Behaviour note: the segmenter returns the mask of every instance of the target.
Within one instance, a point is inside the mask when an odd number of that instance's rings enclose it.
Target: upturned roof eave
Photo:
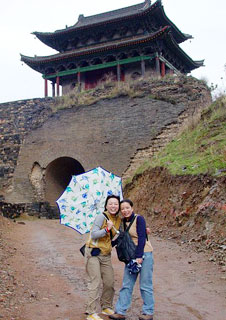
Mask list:
[[[180,52],[181,55],[186,63],[187,65],[188,63],[191,71],[202,66],[204,66],[204,60],[199,60],[195,61],[188,55],[187,54],[179,45],[174,39],[170,33],[169,32],[167,39],[166,37],[166,41],[167,41],[169,46],[170,46],[175,50],[179,52]]]
[[[58,53],[53,55],[47,56],[39,56],[31,57],[21,54],[21,61],[25,62],[26,64],[27,62],[34,63],[41,63],[50,62],[54,60],[61,60],[73,57],[73,56],[77,56],[89,54],[91,52],[95,53],[100,51],[113,49],[128,45],[128,46],[141,41],[151,41],[162,36],[163,34],[168,32],[170,31],[170,27],[166,26],[159,31],[153,34],[146,36],[138,37],[121,41],[121,42],[117,41],[111,42],[113,43],[100,44],[94,47],[90,47],[86,49],[81,48],[81,49],[63,53]]]
[[[34,35],[43,43],[55,50],[60,51],[58,50],[57,50],[57,46],[53,43],[50,42],[48,38],[49,37],[41,36],[44,34],[53,34],[51,33],[45,33],[37,32],[33,32],[30,34]]]
[[[205,66],[204,63],[205,59],[201,59],[203,60],[194,60],[194,62],[197,66],[198,67],[204,67]]]
[[[177,42],[180,43],[186,40],[191,38],[193,36],[186,34],[182,33],[176,26],[166,15],[164,11],[164,9],[161,3],[161,1],[157,0],[155,3],[148,7],[145,7],[137,12],[129,15],[125,15],[120,17],[114,17],[111,19],[106,20],[82,25],[78,25],[78,22],[74,25],[73,26],[51,32],[38,32],[36,31],[31,34],[33,34],[42,42],[51,47],[58,50],[57,45],[56,45],[52,43],[51,42],[64,34],[67,34],[71,32],[77,32],[81,30],[92,28],[99,26],[103,24],[109,24],[111,23],[120,21],[124,19],[129,19],[137,17],[137,16],[147,14],[151,12],[155,9],[160,9],[160,14],[162,14],[162,18],[166,20],[166,25],[170,25],[171,27],[177,35]]]
[[[161,13],[163,18],[166,22],[166,24],[171,26],[172,30],[177,34],[177,43],[181,43],[189,39],[193,38],[192,35],[181,32],[179,28],[168,18],[166,14],[163,6],[160,0],[159,2],[158,0],[160,12]]]
[[[152,41],[155,39],[163,36],[166,40],[173,50],[177,51],[182,57],[186,65],[189,66],[190,71],[191,71],[203,65],[204,60],[194,61],[183,51],[173,38],[170,33],[170,27],[165,27],[160,31],[151,36],[147,36],[138,38],[125,42],[125,41],[117,45],[116,44],[112,44],[109,46],[106,45],[105,47],[101,46],[94,48],[91,53],[87,50],[82,51],[78,52],[78,50],[63,54],[59,53],[54,55],[41,57],[29,57],[21,54],[21,60],[33,69],[41,73],[39,69],[38,69],[41,64],[46,64],[50,62],[79,57],[79,56],[83,55],[92,54],[96,53],[102,50],[116,49],[126,45],[132,45],[137,42],[146,40],[147,41]]]

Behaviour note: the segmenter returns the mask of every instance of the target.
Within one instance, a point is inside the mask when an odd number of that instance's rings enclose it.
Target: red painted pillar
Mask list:
[[[117,64],[117,80],[118,82],[121,81],[121,71],[120,64]]]
[[[163,62],[161,62],[161,76],[164,77],[165,75],[165,63]]]
[[[121,81],[124,82],[125,80],[125,72],[123,70],[121,73]]]
[[[59,86],[60,84],[60,77],[58,76],[56,77],[57,91],[57,96],[61,95],[60,94]]]
[[[85,90],[86,90],[88,86],[87,87],[87,83],[86,76],[84,78],[84,86]]]
[[[46,98],[48,95],[48,80],[46,79],[44,79],[44,84],[45,82],[44,89],[44,94]]]

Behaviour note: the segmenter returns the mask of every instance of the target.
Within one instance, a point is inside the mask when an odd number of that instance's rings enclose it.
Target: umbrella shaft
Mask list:
[[[114,225],[112,227],[116,233],[117,234],[121,233],[116,229]],[[105,217],[106,220],[110,220],[108,219]]]
[[[119,232],[115,227],[114,225],[113,227],[112,227],[117,234],[119,234]]]

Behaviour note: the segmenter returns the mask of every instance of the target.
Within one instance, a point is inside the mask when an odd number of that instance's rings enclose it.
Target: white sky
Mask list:
[[[31,98],[44,97],[44,81],[41,74],[28,67],[20,61],[20,53],[29,56],[35,56],[50,55],[56,52],[45,45],[33,35],[30,34],[35,31],[46,32],[52,32],[58,29],[63,29],[66,25],[70,26],[75,24],[80,13],[87,16],[112,10],[136,4],[142,2],[142,0],[116,0],[112,1],[100,0],[27,0],[1,0],[0,20],[1,40],[1,49],[0,53],[1,57],[0,92],[0,103]],[[162,0],[166,15],[181,31],[192,35],[194,39],[188,40],[180,46],[194,60],[198,60],[205,59],[205,66],[193,71],[192,75],[198,78],[204,78],[208,81],[209,85],[212,83],[216,84],[224,90],[226,80],[224,66],[226,63],[226,24],[225,20],[226,10],[226,0]],[[50,88],[48,93],[51,94]]]

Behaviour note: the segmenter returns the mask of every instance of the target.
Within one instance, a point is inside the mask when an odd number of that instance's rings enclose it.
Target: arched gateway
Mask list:
[[[45,200],[49,202],[52,206],[56,205],[56,201],[69,183],[71,179],[72,175],[77,175],[85,172],[83,166],[76,160],[72,158],[68,157],[61,157],[56,159],[49,164],[46,169],[45,174]]]

